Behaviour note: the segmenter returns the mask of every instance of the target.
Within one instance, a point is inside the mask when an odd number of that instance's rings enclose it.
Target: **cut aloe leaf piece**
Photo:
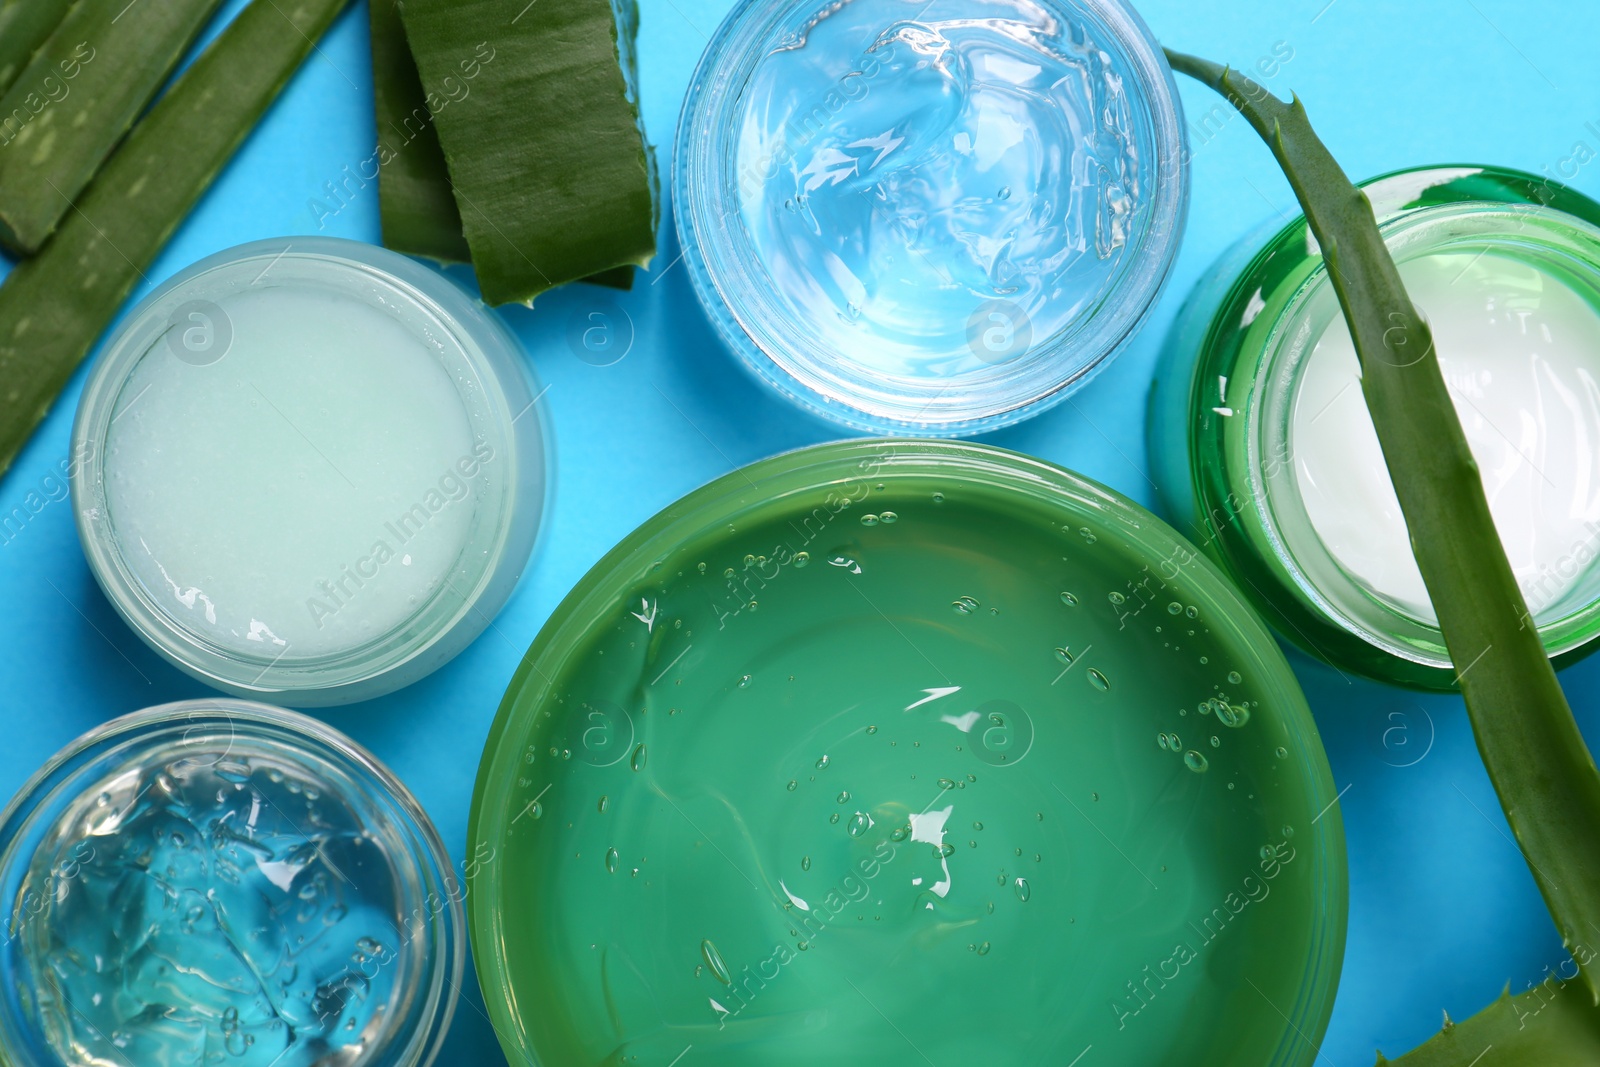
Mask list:
[[[380,220],[383,244],[391,249],[444,262],[467,262],[471,257],[424,87],[406,40],[396,0],[370,0],[370,21],[378,147]],[[472,86],[464,71],[458,73],[452,84]]]
[[[529,302],[543,290],[619,267],[648,264],[655,251],[654,170],[623,69],[624,55],[630,58],[634,20],[629,6],[620,29],[610,0],[572,0],[533,4],[520,0],[407,0],[400,13],[423,86],[439,86],[450,101],[433,115],[481,291],[489,303]],[[467,91],[451,90],[474,60],[481,66]]]
[[[5,0],[0,6],[0,93],[4,93],[10,87],[38,49],[61,21],[71,4],[69,0]]]
[[[168,238],[269,106],[348,0],[252,0],[140,121],[108,161],[42,253],[15,266],[0,288],[0,468],[5,469]]]
[[[0,244],[20,253],[32,254],[43,244],[161,86],[219,5],[220,0],[148,0],[139,3],[85,2],[75,4],[0,100]]]
[[[470,251],[451,184],[446,160],[433,125],[432,108],[407,43],[396,0],[372,0],[369,8],[377,127],[380,219],[383,244],[391,249],[445,263],[470,262]],[[632,288],[633,268],[626,265],[583,279],[592,284],[626,290]],[[450,87],[459,93],[463,84],[468,92],[481,64],[469,64]],[[433,107],[448,106],[449,97],[435,92]]]

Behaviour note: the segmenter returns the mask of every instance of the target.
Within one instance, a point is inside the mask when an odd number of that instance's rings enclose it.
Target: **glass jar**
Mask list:
[[[704,1064],[912,1063],[928,1058],[997,1067],[1096,1062],[1201,1067],[1311,1067],[1333,1003],[1344,943],[1347,890],[1343,832],[1332,778],[1309,708],[1275,641],[1228,582],[1168,525],[1114,492],[1035,458],[972,443],[855,440],[767,458],[699,489],[646,522],[589,571],[551,616],[507,691],[480,763],[468,840],[496,861],[472,874],[468,906],[486,1007],[510,1061],[548,1067],[670,1062],[685,1049]],[[1270,991],[1283,1014],[1240,992],[1247,975]]]
[[[197,262],[155,290],[117,327],[90,373],[74,427],[74,508],[88,563],[112,604],[142,638],[176,666],[220,690],[242,696],[269,694],[300,707],[377,697],[421,677],[464,649],[504,604],[530,555],[545,508],[548,446],[536,388],[519,345],[497,319],[450,280],[402,256],[354,241],[295,237],[242,245]]]
[[[817,415],[868,432],[958,437],[993,430],[1039,413],[1085,383],[1135,334],[1153,306],[1175,256],[1188,201],[1182,112],[1165,58],[1136,12],[1118,0],[937,0],[911,7],[898,0],[745,0],[722,22],[693,78],[679,127],[674,192],[679,239],[696,291],[722,338],[758,378]]]
[[[1150,396],[1148,433],[1153,470],[1167,513],[1226,570],[1283,636],[1328,663],[1384,681],[1428,689],[1453,690],[1456,677],[1415,563],[1360,388],[1355,356],[1320,251],[1303,218],[1246,237],[1205,274],[1174,322]],[[1483,476],[1496,522],[1544,643],[1559,665],[1593,651],[1600,623],[1600,480],[1591,471],[1600,422],[1600,204],[1548,180],[1501,168],[1439,165],[1397,172],[1363,184],[1409,291],[1432,327],[1443,373]]]
[[[464,967],[461,892],[437,833],[409,790],[369,753],[320,721],[262,704],[206,698],[153,707],[106,723],[68,745],[31,778],[0,816],[0,894],[9,903],[0,998],[0,1058],[14,1067],[83,1067],[111,1063],[151,1064],[227,1062],[245,1067],[309,1067],[334,1061],[370,1067],[425,1067],[435,1059],[449,1025]]]

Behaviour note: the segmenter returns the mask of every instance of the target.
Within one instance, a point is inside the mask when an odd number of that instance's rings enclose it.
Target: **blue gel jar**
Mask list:
[[[759,378],[814,413],[865,431],[960,437],[1015,423],[1060,401],[1104,366],[1136,331],[1154,304],[1175,256],[1186,209],[1186,161],[1180,104],[1163,54],[1136,13],[1118,0],[744,0],[722,23],[699,66],[680,122],[674,189],[679,235],[697,293],[727,344]]]
[[[0,892],[9,907],[0,955],[0,1061],[12,1067],[170,1067],[223,1064],[233,1067],[426,1067],[436,1058],[451,1018],[464,968],[462,893],[436,831],[407,788],[358,744],[315,719],[264,705],[219,697],[154,707],[107,723],[70,744],[24,785],[0,818]]]

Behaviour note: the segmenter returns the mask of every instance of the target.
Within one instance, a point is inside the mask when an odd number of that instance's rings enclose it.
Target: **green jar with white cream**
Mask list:
[[[529,558],[545,505],[548,446],[536,387],[519,344],[485,308],[442,275],[395,253],[347,240],[297,238],[245,244],[194,264],[154,291],[118,326],[90,374],[74,429],[74,506],[86,557],[112,604],[148,644],[177,666],[223,692],[304,707],[368,699],[418,679],[456,654],[491,622]]]
[[[1167,514],[1222,565],[1285,638],[1340,668],[1416,688],[1453,689],[1456,677],[1409,545],[1408,535],[1361,392],[1359,365],[1315,239],[1303,218],[1243,240],[1203,277],[1172,328],[1150,398],[1148,432],[1152,465]],[[1575,191],[1529,174],[1478,165],[1405,170],[1363,184],[1409,293],[1431,325],[1443,373],[1479,467],[1499,532],[1545,646],[1560,665],[1590,653],[1600,637],[1600,287],[1600,205]]]

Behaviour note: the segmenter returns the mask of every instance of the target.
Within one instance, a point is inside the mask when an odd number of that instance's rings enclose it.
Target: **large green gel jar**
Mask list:
[[[1203,276],[1173,325],[1150,397],[1148,430],[1152,468],[1168,516],[1199,543],[1285,638],[1338,667],[1392,683],[1448,691],[1456,676],[1419,574],[1359,385],[1357,362],[1319,249],[1302,217],[1243,239]],[[1480,471],[1501,538],[1544,644],[1559,666],[1590,653],[1600,635],[1600,469],[1594,462],[1600,424],[1600,203],[1534,175],[1482,166],[1422,167],[1376,178],[1363,185],[1410,295],[1431,323],[1441,369]]]
[[[490,1014],[511,1060],[548,1067],[1007,1064],[1311,1065],[1329,1015],[1342,954],[1347,904],[1343,834],[1328,765],[1302,695],[1271,637],[1213,567],[1162,522],[1113,492],[1038,460],[989,447],[916,441],[829,444],[762,461],[699,489],[648,522],[601,561],[553,614],[510,687],[485,751],[472,814],[469,904],[476,957]]]

